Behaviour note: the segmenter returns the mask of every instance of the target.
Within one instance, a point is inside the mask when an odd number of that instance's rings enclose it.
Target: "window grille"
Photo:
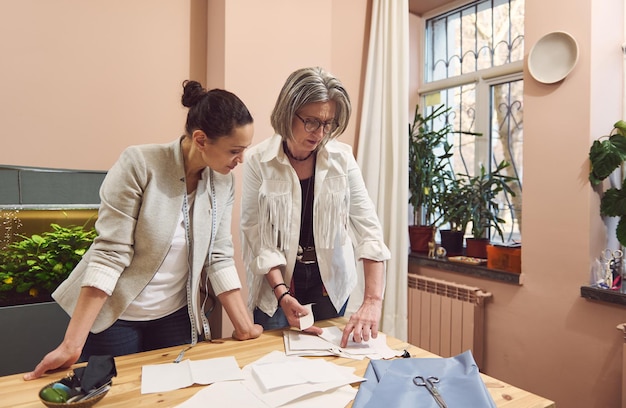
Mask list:
[[[524,0],[479,0],[427,19],[425,23],[423,84],[420,88],[421,104],[427,114],[442,104],[450,108],[448,114],[439,118],[440,122],[431,124],[435,130],[449,123],[452,129],[483,134],[479,136],[454,133],[449,141],[454,147],[454,155],[450,159],[450,166],[454,173],[477,175],[482,165],[489,171],[504,159],[510,163],[504,174],[518,178],[511,186],[517,196],[502,194],[499,198],[499,216],[507,221],[502,225],[505,234],[504,241],[521,241],[523,158],[523,112]],[[500,238],[491,231],[489,236],[494,242]]]

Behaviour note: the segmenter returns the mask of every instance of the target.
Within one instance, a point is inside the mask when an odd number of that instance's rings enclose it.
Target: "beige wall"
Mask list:
[[[199,79],[206,74],[208,87],[224,87],[238,93],[249,106],[256,121],[255,144],[270,135],[269,114],[283,80],[294,69],[308,65],[323,65],[343,79],[357,110],[343,141],[355,144],[369,20],[369,0],[324,0],[314,1],[274,0],[102,0],[87,2],[80,0],[5,0],[0,3],[0,129],[2,133],[0,164],[93,169],[108,169],[124,147],[130,144],[170,141],[182,132],[185,112],[180,105],[180,83],[189,76]],[[625,307],[583,300],[578,290],[588,279],[590,261],[605,244],[604,229],[597,214],[598,200],[587,183],[587,152],[592,139],[609,131],[612,123],[622,117],[621,80],[622,4],[621,0],[578,0],[575,7],[567,0],[526,0],[526,53],[542,34],[556,30],[570,31],[578,41],[581,52],[579,64],[562,84],[542,85],[525,76],[525,142],[523,286],[515,286],[431,270],[422,273],[478,286],[494,294],[487,308],[486,373],[557,401],[559,407],[618,407],[620,399],[622,335],[614,327],[626,320]],[[208,27],[190,16],[190,10],[208,10]],[[209,35],[206,55],[198,56],[205,30]],[[233,221],[236,244],[239,211],[237,207]],[[418,63],[418,54],[412,52],[413,65]],[[412,83],[411,103],[416,101]],[[412,15],[413,26],[420,21]]]

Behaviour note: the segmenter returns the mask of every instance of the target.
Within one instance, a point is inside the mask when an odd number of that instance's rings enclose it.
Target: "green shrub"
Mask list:
[[[95,228],[87,229],[83,226],[71,226],[65,227],[52,223],[52,231],[35,234],[29,237],[22,235],[17,235],[23,240],[10,243],[4,251],[0,252],[0,298],[9,298],[12,293],[23,294],[28,294],[32,297],[52,293],[56,288],[70,273],[78,263],[95,238],[96,234]]]

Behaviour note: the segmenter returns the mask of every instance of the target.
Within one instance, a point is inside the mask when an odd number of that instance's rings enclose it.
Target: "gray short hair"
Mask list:
[[[332,101],[336,103],[335,119],[338,124],[337,129],[323,139],[322,144],[341,135],[347,127],[351,113],[351,105],[349,97],[341,82],[331,74],[318,67],[310,67],[294,71],[287,79],[281,90],[271,115],[271,124],[277,134],[281,135],[284,140],[293,138],[292,125],[295,114],[304,106],[311,103]]]

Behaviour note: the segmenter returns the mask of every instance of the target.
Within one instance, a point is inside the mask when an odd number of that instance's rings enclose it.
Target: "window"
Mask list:
[[[440,122],[431,124],[434,129],[450,124],[453,130],[479,133],[483,136],[454,133],[449,141],[454,147],[454,154],[449,160],[454,174],[478,175],[482,165],[490,172],[504,159],[511,164],[504,170],[507,176],[515,177],[517,181],[510,184],[516,196],[501,193],[498,198],[498,216],[506,220],[502,226],[505,241],[521,241],[521,210],[523,163],[522,151],[523,137],[523,46],[524,0],[477,0],[459,8],[428,18],[425,22],[425,29],[423,82],[420,87],[420,105],[427,115],[443,103],[450,109],[446,115],[439,118]],[[495,241],[501,238],[491,230],[488,237]]]

